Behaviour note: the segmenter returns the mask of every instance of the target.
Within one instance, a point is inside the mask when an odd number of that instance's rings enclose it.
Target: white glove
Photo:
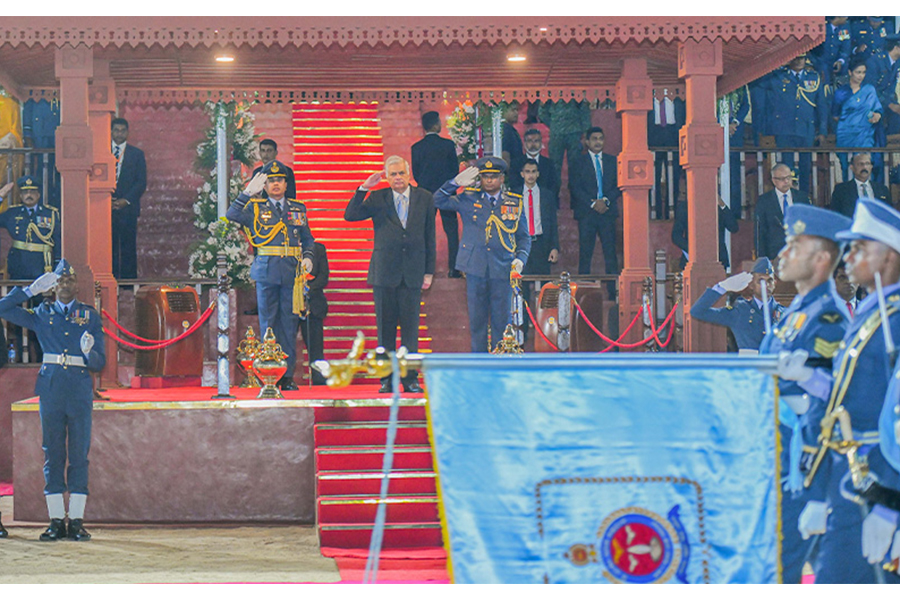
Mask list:
[[[268,179],[268,175],[262,171],[258,173],[250,180],[245,188],[243,193],[251,197],[258,196],[263,190]]]
[[[303,269],[305,270],[307,274],[311,273],[313,266],[312,260],[308,258],[303,258],[301,262]]]
[[[804,365],[809,355],[808,351],[804,350],[796,350],[792,352],[786,351],[781,351],[778,356],[778,360],[776,370],[777,375],[782,379],[800,382],[804,382],[810,379],[814,372],[813,368]]]
[[[898,513],[877,504],[862,522],[862,554],[870,564],[876,564],[882,561],[890,548],[897,526]]]
[[[94,345],[95,339],[88,331],[85,331],[82,336],[80,340],[80,345],[82,352],[87,357]]]
[[[34,282],[29,285],[29,289],[33,295],[42,294],[51,290],[56,286],[59,278],[58,274],[52,272],[50,273],[45,273],[38,277]]]
[[[747,272],[743,272],[727,278],[718,284],[721,287],[727,292],[739,292],[745,289],[749,285],[752,280],[752,274]]]
[[[522,260],[518,259],[514,259],[511,264],[512,269],[516,271],[516,273],[521,274],[522,271],[524,267],[524,264]]]
[[[798,520],[798,529],[803,540],[807,540],[812,535],[822,534],[826,533],[827,517],[830,510],[825,502],[817,501],[808,501],[801,513]]]
[[[459,173],[454,179],[457,186],[462,187],[467,187],[474,183],[479,173],[479,169],[477,167],[471,166]]]

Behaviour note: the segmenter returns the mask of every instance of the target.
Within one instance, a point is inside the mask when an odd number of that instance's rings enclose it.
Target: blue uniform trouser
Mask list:
[[[39,411],[42,429],[42,443],[45,459],[43,471],[45,479],[44,494],[61,494],[67,492],[88,495],[88,454],[90,446],[92,418],[92,398],[63,398],[55,397],[51,399],[41,396],[39,406]]]
[[[512,291],[508,279],[496,279],[479,277],[466,273],[467,287],[467,300],[471,340],[471,352],[476,353],[488,352],[488,324],[490,318],[491,332],[491,347],[495,348],[501,340],[506,326],[511,323],[511,313]]]
[[[799,517],[808,500],[813,499],[808,490],[804,489],[793,493],[782,486],[781,498],[782,548],[781,556],[782,568],[782,583],[800,583],[802,574],[803,563],[810,545],[810,540],[803,540],[798,528]],[[784,425],[780,425],[781,439],[782,448],[786,449],[790,447],[792,430]],[[786,480],[789,469],[787,462],[789,452],[782,452],[781,465],[782,480]]]
[[[803,152],[799,153],[799,167],[794,169],[794,152],[784,152],[780,161],[790,168],[795,170],[796,175],[799,179],[799,188],[807,193],[811,193],[810,183],[811,159],[811,154],[807,152]],[[790,147],[794,148],[801,147],[812,147],[815,141],[813,136],[808,137],[795,135],[775,134],[776,147],[781,148]]]
[[[299,326],[299,316],[293,313],[293,286],[257,282],[256,286],[260,327],[260,335],[264,336],[267,328],[271,327],[278,343],[287,355],[287,370],[284,377],[291,378],[295,371],[297,357],[296,352],[296,343]]]

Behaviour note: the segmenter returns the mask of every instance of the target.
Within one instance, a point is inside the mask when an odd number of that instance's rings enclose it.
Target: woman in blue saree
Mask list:
[[[832,108],[832,116],[837,121],[836,132],[836,147],[841,148],[874,148],[875,126],[882,117],[883,109],[874,87],[870,84],[862,84],[866,74],[866,63],[859,57],[854,57],[850,62],[849,83],[837,89],[834,94]],[[846,181],[848,162],[847,153],[838,153],[843,175]]]

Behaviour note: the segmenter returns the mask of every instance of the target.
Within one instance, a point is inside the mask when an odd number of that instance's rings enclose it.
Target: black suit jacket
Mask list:
[[[112,212],[113,216],[130,221],[136,222],[140,214],[140,199],[146,189],[147,179],[145,157],[143,151],[129,143],[125,147],[118,180],[114,194],[115,198],[128,200],[128,206]]]
[[[614,219],[618,216],[618,205],[621,194],[617,182],[617,160],[615,156],[604,153],[600,156],[603,170],[603,191],[598,194],[596,174],[590,153],[586,153],[577,157],[572,164],[572,172],[570,176],[570,203],[575,219],[579,220],[592,211],[591,204],[592,200],[606,197],[610,203],[608,211],[599,216]]]
[[[319,242],[315,242],[312,260],[313,266],[311,273],[314,277],[308,282],[309,292],[308,298],[310,315],[317,318],[324,319],[328,312],[328,304],[324,293],[324,289],[327,285],[329,280],[330,272],[327,256],[327,252],[325,246]]]
[[[549,249],[559,249],[558,221],[557,214],[559,206],[558,196],[553,190],[542,185],[538,184],[540,192],[540,210],[542,233],[549,241]],[[514,193],[522,195],[522,209],[527,217],[527,193],[523,186],[512,190]]]
[[[539,175],[537,182],[542,189],[547,188],[553,195],[558,196],[560,189],[560,182],[554,162],[548,156],[540,155],[538,163]],[[509,171],[509,187],[513,190],[524,187],[524,182],[521,173],[528,155],[524,155],[512,160]]]
[[[783,216],[776,190],[773,189],[761,195],[757,200],[755,215],[757,257],[765,256],[774,261],[785,242],[785,235],[783,223]],[[803,192],[795,189],[790,191],[794,204],[810,204],[809,197]]]
[[[285,197],[293,199],[296,199],[296,178],[291,168],[287,165],[285,165],[286,171],[286,186]],[[260,165],[254,169],[251,177],[261,172],[265,165]],[[263,191],[260,197],[268,197],[265,191]]]
[[[374,249],[371,258],[367,281],[372,286],[396,287],[403,284],[411,288],[421,288],[425,274],[433,274],[435,266],[435,212],[432,194],[426,190],[409,186],[409,210],[406,230],[402,226],[393,199],[393,190],[388,188],[368,192],[357,190],[345,210],[344,219],[350,222],[372,219],[374,232]]]
[[[459,162],[454,142],[435,134],[428,134],[422,139],[411,146],[411,164],[412,174],[418,187],[433,193],[445,182],[459,174]]]
[[[725,241],[725,229],[733,233],[737,233],[739,229],[739,224],[733,210],[727,206],[718,208],[718,231],[719,245],[718,256],[719,260],[726,269],[730,266],[727,248]],[[671,237],[672,242],[684,252],[689,253],[688,236],[688,212],[687,201],[678,201],[675,207],[675,215]],[[680,260],[680,268],[682,269],[686,266],[687,258],[682,254]]]
[[[836,185],[832,193],[830,209],[834,211],[838,212],[852,218],[854,213],[857,200],[859,196],[858,184],[854,178],[850,180]],[[892,205],[890,192],[886,186],[870,179],[868,183],[871,185],[872,191],[876,198],[883,201],[890,206]]]

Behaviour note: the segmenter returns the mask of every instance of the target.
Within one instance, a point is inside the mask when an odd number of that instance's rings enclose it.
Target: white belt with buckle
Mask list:
[[[68,366],[87,367],[83,357],[64,354],[58,354],[44,353],[43,358],[43,364]]]
[[[759,354],[759,350],[749,349],[739,349],[738,351],[738,355],[741,356],[754,356]]]

